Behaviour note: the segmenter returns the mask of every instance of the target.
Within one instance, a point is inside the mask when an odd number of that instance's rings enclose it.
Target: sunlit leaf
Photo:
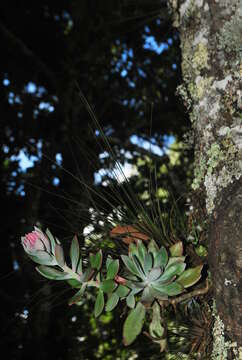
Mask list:
[[[186,266],[186,264],[184,263],[177,263],[172,265],[168,267],[170,268],[165,269],[165,271],[161,277],[160,277],[158,281],[161,282],[163,282],[170,279],[175,275],[180,275],[184,270]]]
[[[178,278],[176,281],[181,284],[184,288],[187,288],[193,285],[198,282],[201,277],[201,271],[203,267],[203,265],[201,265],[199,266],[185,270]]]
[[[178,257],[182,256],[183,252],[183,243],[180,241],[176,243],[169,248],[170,252],[172,257]]]
[[[170,257],[166,267],[167,268],[172,265],[176,263],[180,263],[178,262],[183,263],[185,260],[185,256],[180,256],[182,257]]]

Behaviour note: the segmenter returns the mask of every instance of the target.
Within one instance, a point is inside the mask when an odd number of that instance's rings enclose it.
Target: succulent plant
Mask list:
[[[186,266],[182,242],[177,242],[167,250],[164,246],[158,247],[154,240],[145,240],[146,245],[135,237],[136,242],[130,241],[128,255],[120,255],[124,266],[120,266],[120,260],[108,256],[104,265],[102,249],[95,254],[89,254],[89,265],[84,269],[77,236],[72,239],[70,251],[71,268],[67,265],[62,247],[59,241],[47,230],[45,235],[40,229],[35,228],[35,231],[22,237],[22,242],[25,252],[39,265],[35,268],[41,275],[49,279],[58,280],[65,280],[74,288],[78,289],[75,295],[69,300],[69,304],[79,304],[87,288],[91,286],[98,288],[94,309],[94,313],[97,318],[104,310],[111,311],[118,305],[119,301],[125,300],[127,305],[131,309],[125,321],[123,329],[123,338],[125,346],[131,344],[142,330],[147,308],[152,307],[153,317],[149,329],[151,338],[160,345],[162,352],[166,347],[165,332],[163,327],[164,321],[161,316],[159,303],[182,293],[200,279],[202,266],[199,266],[185,270]]]
[[[169,249],[169,253],[163,246],[159,248],[154,241],[150,241],[147,248],[141,241],[137,241],[137,244],[131,243],[129,246],[129,255],[120,255],[123,261],[127,272],[126,276],[127,280],[126,284],[131,290],[126,300],[128,306],[134,307],[136,301],[131,301],[136,294],[141,296],[139,300],[143,303],[152,303],[155,299],[160,300],[166,300],[170,297],[178,295],[185,291],[185,289],[193,285],[200,279],[201,275],[202,266],[199,266],[186,270],[185,256],[183,256],[183,246],[181,241],[173,245]]]

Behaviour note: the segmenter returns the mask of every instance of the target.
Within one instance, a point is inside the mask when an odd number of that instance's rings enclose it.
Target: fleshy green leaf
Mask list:
[[[145,288],[144,289],[142,293],[141,300],[142,303],[151,303],[154,298],[152,292],[151,288],[147,287]]]
[[[135,299],[133,294],[129,294],[126,299],[127,306],[131,308],[134,308],[135,306]]]
[[[135,266],[139,273],[139,278],[140,276],[143,280],[146,276],[145,271],[144,272],[143,266],[142,268],[143,262],[142,265],[140,261],[136,256],[135,254],[133,257],[132,255],[132,259]]]
[[[156,256],[159,250],[159,249],[155,241],[153,240],[151,240],[148,245],[148,252],[152,254],[153,255],[153,259],[155,259]]]
[[[80,254],[79,242],[78,241],[77,236],[74,236],[71,244],[70,253],[70,257],[72,265],[72,270],[76,272],[79,260]],[[81,274],[82,270],[79,266],[79,269],[78,269]]]
[[[112,258],[109,254],[106,260],[106,269],[108,269],[109,264],[114,260]]]
[[[168,295],[169,296],[175,296],[183,292],[184,290],[183,286],[180,284],[176,282],[174,282],[172,283],[167,285],[163,285],[157,286],[155,284],[151,285],[158,291],[163,294],[163,293]]]
[[[41,266],[36,267],[36,269],[40,274],[48,279],[57,280],[65,280],[70,279],[73,277],[68,273],[66,273],[62,271],[56,270],[55,268],[43,265],[39,265]]]
[[[155,301],[152,307],[152,320],[149,326],[149,332],[152,337],[154,337],[161,338],[164,334],[164,327],[161,325],[162,321],[160,313],[160,307],[158,303],[156,302]]]
[[[141,263],[142,265],[144,262],[145,257],[147,253],[147,252],[146,248],[141,240],[138,240],[137,244],[138,252],[138,256],[137,256]]]
[[[119,260],[112,260],[108,266],[107,273],[107,279],[114,279],[118,272],[119,268]]]
[[[112,311],[117,305],[119,300],[119,296],[115,293],[112,293],[108,300],[106,304],[105,310],[108,312],[108,311]]]
[[[129,256],[134,255],[138,256],[138,249],[136,244],[131,242],[129,245]]]
[[[169,248],[170,252],[172,257],[178,257],[182,256],[183,252],[183,243],[180,241],[176,243]]]
[[[164,352],[166,350],[167,346],[167,339],[162,337],[164,337],[165,328],[162,326],[162,319],[160,315],[160,308],[157,302],[156,301],[152,307],[153,312],[152,315],[152,320],[149,326],[149,332],[152,337],[158,339],[154,342],[160,345],[160,352]]]
[[[117,286],[117,285],[113,280],[109,279],[105,280],[100,283],[100,288],[103,292],[107,293],[111,293]]]
[[[170,257],[166,267],[167,268],[172,265],[176,263],[183,263],[185,260],[185,256],[180,256],[182,257]]]
[[[125,321],[123,329],[123,341],[126,346],[131,344],[136,338],[140,333],[142,329],[145,316],[145,307],[139,302],[136,307],[135,309],[131,310],[128,316]]]
[[[161,247],[156,256],[154,260],[154,267],[165,267],[167,263],[168,259],[168,254],[165,248],[166,247]]]
[[[56,243],[54,237],[51,233],[49,229],[47,227],[46,232],[46,234],[50,241],[51,245],[51,250],[54,255],[55,252],[55,247]]]
[[[100,250],[94,255],[95,254],[90,254],[90,263],[92,268],[95,269],[100,270],[102,262],[102,250]]]
[[[152,256],[150,253],[148,253],[145,255],[144,262],[144,269],[146,273],[147,275],[150,270],[151,270],[153,261]]]
[[[94,313],[95,317],[97,317],[102,313],[104,306],[104,295],[102,290],[99,290],[96,300],[94,309]]]
[[[71,287],[76,288],[80,288],[82,286],[82,282],[79,281],[75,279],[69,279],[71,280],[67,280],[67,282]]]
[[[180,275],[184,270],[186,266],[186,264],[184,263],[178,263],[170,266],[166,269],[165,270],[162,276],[159,278],[158,282],[162,282],[166,281],[170,279],[174,276],[176,275]]]
[[[80,277],[80,281],[82,282],[86,282],[90,280],[94,273],[94,270],[93,269],[89,267],[89,269],[88,267]]]
[[[64,252],[62,246],[58,244],[56,244],[55,249],[55,257],[57,262],[60,267],[63,267],[65,265]]]
[[[161,273],[161,268],[157,267],[158,268],[153,268],[150,272],[148,276],[149,281],[151,282],[157,280],[160,276],[162,272]]]
[[[201,265],[196,267],[188,269],[181,274],[176,281],[180,283],[184,288],[187,288],[193,285],[198,282],[201,277],[201,271],[203,267],[203,265]]]
[[[121,255],[122,260],[129,271],[135,275],[140,276],[140,274],[137,268],[133,262],[129,257],[125,255]]]
[[[126,297],[130,291],[131,290],[127,287],[121,284],[122,285],[119,285],[115,292],[120,298]]]
[[[208,252],[205,246],[201,245],[200,245],[196,247],[195,250],[198,256],[202,257],[206,257],[208,254]]]
[[[70,299],[69,300],[68,304],[71,305],[80,301],[82,298],[86,288],[87,284],[83,284],[80,290]]]
[[[98,250],[100,251],[96,254],[96,258],[97,270],[100,270],[102,263],[102,250]]]
[[[156,298],[160,300],[168,300],[168,295],[161,291],[157,290],[152,286],[154,285],[151,285],[151,287],[152,295]]]
[[[40,250],[36,250],[34,254],[35,255],[28,253],[28,255],[32,260],[38,264],[43,265],[48,265],[52,266],[57,265],[57,263],[54,257],[50,254],[45,251]]]

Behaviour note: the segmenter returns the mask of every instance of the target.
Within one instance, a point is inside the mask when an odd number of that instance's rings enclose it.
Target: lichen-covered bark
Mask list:
[[[223,195],[222,202],[218,208],[211,226],[210,243],[210,267],[213,275],[214,289],[217,310],[223,314],[224,322],[226,326],[226,331],[239,343],[241,338],[242,326],[242,304],[241,300],[242,292],[242,281],[241,277],[242,259],[242,249],[241,245],[242,229],[242,181],[238,181],[231,186],[227,188]]]
[[[242,325],[240,316],[242,303],[240,292],[242,287],[239,282],[241,271],[241,236],[239,232],[241,228],[241,218],[238,214],[241,210],[242,142],[242,127],[241,123],[242,107],[240,83],[242,72],[241,58],[242,8],[242,0],[169,0],[174,18],[174,25],[180,30],[182,60],[183,83],[178,89],[190,113],[195,142],[195,167],[194,180],[192,186],[194,190],[203,189],[207,212],[211,222],[209,259],[218,314],[224,323],[226,332],[232,340],[242,346]]]

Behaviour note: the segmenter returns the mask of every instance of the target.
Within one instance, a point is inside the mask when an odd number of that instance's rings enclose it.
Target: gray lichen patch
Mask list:
[[[234,181],[239,179],[242,174],[242,159],[239,145],[234,142],[233,129],[223,127],[218,130],[218,134],[223,138],[219,143],[215,142],[209,148],[200,158],[199,164],[195,169],[195,176],[191,187],[195,190],[199,188],[203,182],[206,190],[206,206],[208,214],[211,214],[215,206],[218,193],[221,191]]]
[[[242,9],[239,5],[234,14],[231,18],[230,21],[225,22],[224,26],[223,26],[218,35],[218,48],[226,53],[230,54],[232,52],[236,54],[236,58],[242,57],[241,56],[241,44],[242,22]]]
[[[237,346],[237,342],[232,342],[225,339],[225,327],[223,322],[217,313],[215,303],[214,301],[213,308],[214,325],[213,328],[213,348],[211,356],[211,360],[228,360],[228,352],[231,350],[235,360],[241,360],[242,358],[242,348]]]

